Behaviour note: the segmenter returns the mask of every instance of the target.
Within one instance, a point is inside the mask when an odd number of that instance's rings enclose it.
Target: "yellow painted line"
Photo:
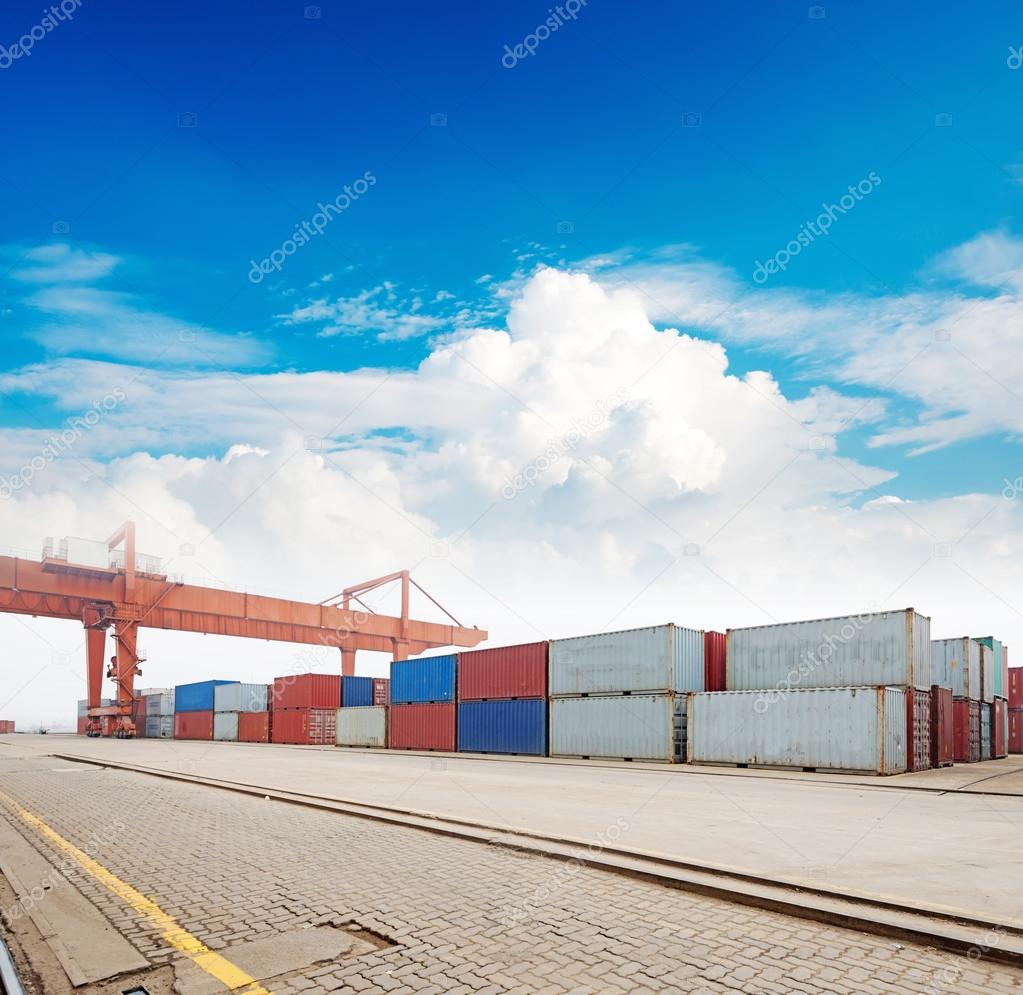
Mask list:
[[[242,990],[242,995],[274,995],[248,974],[214,951],[210,949],[149,898],[124,881],[59,834],[38,817],[23,807],[0,790],[0,798],[13,808],[19,817],[62,852],[73,859],[88,873],[160,931],[163,940],[190,959],[202,970],[216,979],[231,991]]]

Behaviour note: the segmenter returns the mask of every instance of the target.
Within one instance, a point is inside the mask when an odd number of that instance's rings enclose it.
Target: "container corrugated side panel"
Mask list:
[[[224,741],[237,742],[239,737],[239,712],[215,712],[213,726],[213,740],[218,741]]]
[[[454,702],[456,697],[457,654],[402,661],[392,661],[390,672],[390,691],[392,703]]]
[[[983,761],[992,760],[992,718],[993,704],[982,703],[980,709],[980,759]]]
[[[174,725],[173,730],[175,739],[185,739],[212,740],[214,712],[210,711],[188,711],[175,713],[173,719]]]
[[[176,686],[174,694],[174,707],[176,713],[207,711],[215,711],[215,687],[239,682],[212,680]]]
[[[383,706],[351,706],[339,709],[337,713],[335,743],[339,746],[387,748],[387,708]]]
[[[472,700],[526,698],[545,698],[547,693],[548,652],[549,644],[545,641],[470,651],[458,654],[458,700]]]
[[[373,677],[349,676],[341,677],[341,707],[345,708],[370,706],[374,705],[373,682]]]
[[[215,711],[222,712],[263,712],[268,710],[268,692],[266,684],[247,683],[224,684],[214,689],[214,701]]]
[[[979,699],[984,702],[989,703],[993,702],[995,696],[994,691],[995,654],[992,648],[981,643],[979,647],[980,657],[980,692]]]
[[[705,678],[703,691],[722,691],[726,689],[726,637],[724,633],[707,631],[704,634],[704,666]]]
[[[914,685],[926,690],[930,666],[922,664],[924,680],[918,682],[915,671],[917,659],[924,660],[924,643],[917,647],[911,646],[911,635],[917,624],[910,609],[729,630],[727,634],[727,685],[729,691],[798,688]],[[921,632],[929,623],[925,616],[919,616]],[[926,653],[931,653],[928,639]]]
[[[455,752],[457,742],[456,733],[457,714],[456,705],[452,703],[412,703],[391,705],[388,717],[388,743],[391,749],[433,750]]]
[[[906,691],[901,688],[888,687],[878,689],[882,712],[883,753],[880,773],[887,774],[903,773],[907,771],[909,755],[909,745],[908,740],[913,731],[907,727],[907,700]],[[927,645],[929,655],[929,635]]]
[[[769,692],[751,691],[695,694],[689,696],[688,725],[689,760],[694,763],[736,763],[891,772],[891,763],[885,763],[885,751],[905,770],[905,698],[895,695],[887,702],[884,691],[874,687],[799,689],[771,698]],[[901,704],[901,724],[896,713]],[[896,747],[901,738],[901,750]]]
[[[269,743],[270,711],[261,713],[255,712],[244,712],[238,713],[238,741],[249,743]]]
[[[604,695],[581,698],[552,698],[549,702],[549,751],[551,756],[569,756],[625,758],[671,762],[679,759],[676,738],[677,714],[684,704],[685,696],[662,694],[658,695]]]
[[[335,709],[340,706],[340,674],[307,673],[275,678],[272,693],[272,709],[289,709],[308,708]]]
[[[145,734],[147,738],[160,738],[171,739],[174,735],[174,715],[148,715],[145,722],[146,730]]]
[[[458,706],[457,747],[459,752],[499,753],[544,756],[547,751],[547,703],[545,699],[520,699],[511,700],[493,700],[460,702]]]
[[[147,716],[150,715],[158,716],[165,715],[173,715],[174,711],[175,695],[173,690],[146,696],[145,703]]]
[[[932,682],[942,687],[949,688],[955,698],[979,698],[979,674],[980,648],[978,644],[967,636],[946,639],[932,640]]]
[[[933,683],[932,674],[931,631],[930,618],[914,610],[911,613],[912,629],[913,669],[912,680],[906,684],[922,690],[929,690]]]

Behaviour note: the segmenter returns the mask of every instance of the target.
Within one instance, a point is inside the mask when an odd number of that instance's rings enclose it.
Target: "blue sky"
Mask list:
[[[7,137],[0,163],[0,421],[5,479],[31,458],[47,435],[117,386],[127,398],[60,463],[0,507],[0,544],[33,544],[42,534],[106,534],[127,513],[139,518],[150,548],[164,556],[223,527],[223,545],[199,566],[232,583],[259,577],[260,564],[236,552],[303,519],[315,544],[333,529],[381,573],[419,554],[394,532],[394,509],[424,532],[470,549],[447,585],[472,579],[500,603],[510,637],[550,599],[502,564],[545,561],[559,590],[579,577],[622,576],[609,618],[678,553],[678,535],[705,541],[726,521],[737,546],[714,563],[720,626],[779,588],[773,571],[749,572],[741,550],[760,547],[765,564],[805,542],[855,566],[808,572],[791,611],[830,611],[871,598],[941,542],[969,551],[971,577],[999,564],[996,587],[1012,584],[1019,541],[1014,504],[997,504],[1005,481],[1023,476],[1023,357],[1023,147],[1023,18],[1011,3],[579,3],[556,31],[531,43],[551,4],[264,4],[179,2],[170,8],[84,1],[16,60],[3,55],[47,15],[41,4],[8,0],[0,14],[0,98]],[[564,427],[624,384],[630,398],[576,454],[520,499],[491,511],[492,496]],[[257,282],[251,270],[339,196],[345,207]],[[810,239],[804,227],[853,188],[861,193]],[[378,499],[379,518],[335,476],[340,471]],[[758,283],[756,265],[788,251],[785,269]],[[586,475],[597,464],[621,493],[602,493]],[[317,574],[297,552],[289,569]],[[520,556],[500,543],[521,535]],[[507,64],[521,43],[536,51]]]

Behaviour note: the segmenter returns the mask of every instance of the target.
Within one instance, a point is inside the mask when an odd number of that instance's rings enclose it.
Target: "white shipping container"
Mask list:
[[[668,762],[681,761],[684,741],[682,723],[684,716],[685,696],[672,694],[638,695],[630,694],[551,699],[549,703],[549,752],[551,756],[622,758]]]
[[[78,717],[81,718],[87,717],[88,713],[88,699],[78,700]],[[105,707],[116,704],[115,699],[105,698],[100,699],[100,707]]]
[[[174,718],[172,714],[167,715],[147,715],[145,722],[145,738],[163,738],[172,739],[174,732]]]
[[[174,714],[175,696],[175,690],[171,689],[155,694],[146,696],[145,703],[146,712],[147,716],[165,716]]]
[[[268,710],[268,684],[238,683],[232,683],[214,686],[214,712],[263,712]]]
[[[576,637],[551,641],[549,649],[549,693],[550,697],[633,692],[677,692],[700,691],[704,689],[704,637],[701,631],[669,624],[659,626]]]
[[[885,774],[903,773],[907,768],[907,714],[905,689],[889,687],[851,687],[841,688],[798,689],[786,692],[761,691],[719,692],[689,695],[687,708],[688,762],[696,764],[720,763],[863,771]]]
[[[980,684],[980,692],[975,697],[984,702],[989,704],[993,702],[995,697],[995,678],[996,656],[995,651],[991,648],[979,643],[981,665],[980,666],[981,675]]]
[[[981,686],[981,645],[969,637],[956,637],[958,638],[932,640],[932,683],[952,690],[953,697],[979,699]]]
[[[238,741],[239,720],[237,712],[216,712],[214,716],[213,729],[213,740],[218,741],[229,741],[234,742]]]
[[[336,745],[352,747],[370,747],[387,748],[387,706],[359,706],[338,709],[336,721]]]
[[[729,630],[727,634],[726,661],[726,687],[728,691],[863,686],[908,686],[928,690],[931,685],[931,656],[930,619],[910,609]]]

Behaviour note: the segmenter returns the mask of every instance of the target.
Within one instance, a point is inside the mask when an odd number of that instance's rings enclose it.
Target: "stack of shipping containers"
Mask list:
[[[982,742],[982,750],[983,760],[1007,756],[1008,722],[1008,650],[999,640],[991,636],[977,637],[976,641],[983,647],[985,656],[991,658],[982,671],[986,676],[990,675],[992,682],[990,688],[985,688],[984,703],[982,707],[982,727],[987,726],[987,743]]]
[[[551,641],[549,645],[549,753],[554,756],[676,762],[685,758],[685,693],[704,690],[704,632],[669,624]]]
[[[0,720],[0,734],[13,734],[16,730],[16,724],[14,720]]]
[[[214,690],[214,713],[213,738],[218,741],[239,742],[260,742],[265,743],[269,741],[269,721],[268,688],[266,684],[233,683],[217,686]]]
[[[456,686],[458,663],[457,654],[402,661],[392,661],[390,671],[390,701],[388,739],[391,749],[442,751],[455,751],[457,743],[456,732],[457,721]]]
[[[981,708],[983,661],[983,652],[980,644],[969,637],[932,640],[932,666],[933,680],[938,687],[951,690],[953,698],[954,761],[961,763],[978,762],[981,758]]]
[[[145,734],[146,738],[160,738],[169,739],[174,737],[174,711],[175,693],[173,689],[159,689],[143,695]]]
[[[215,687],[238,682],[212,680],[175,686],[174,692],[174,738],[186,740],[213,740],[213,735],[215,708]]]
[[[1007,689],[1008,695],[1008,731],[1007,746],[1009,754],[1023,754],[1023,668],[1013,668],[1008,671]]]
[[[82,699],[77,702],[77,735],[85,735],[86,729],[88,722],[88,703],[87,699]],[[100,700],[100,707],[106,707],[114,704],[113,700],[108,698],[104,698]]]
[[[911,609],[731,630],[727,633],[726,692],[690,695],[688,708],[689,762],[852,770],[891,774],[931,765],[931,665],[930,620]]]
[[[471,651],[459,654],[457,674],[457,747],[460,752],[496,753],[543,756],[547,755],[547,731],[548,715],[547,696],[548,642],[536,643]]]
[[[340,704],[341,691],[339,675],[319,674],[312,673],[275,678],[272,695],[271,739],[272,743],[307,745],[334,745],[336,736],[336,714]]]
[[[383,748],[387,747],[388,693],[388,680],[358,676],[342,676],[340,686],[340,707],[336,712],[335,741],[337,746],[372,748]]]

